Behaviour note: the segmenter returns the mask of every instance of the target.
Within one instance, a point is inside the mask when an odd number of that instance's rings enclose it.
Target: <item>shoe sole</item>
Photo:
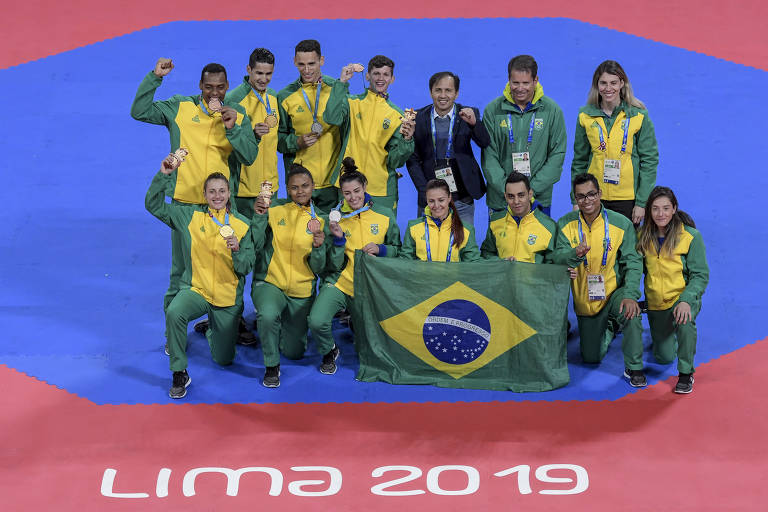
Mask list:
[[[691,382],[691,388],[687,390],[679,390],[675,389],[674,392],[674,393],[679,394],[688,394],[692,393],[693,389],[693,386],[694,380],[692,377]]]
[[[320,373],[324,374],[325,375],[332,375],[336,373],[337,369],[338,368],[334,365],[333,371],[327,371],[320,368]]]
[[[269,388],[276,388],[280,387],[280,384],[279,379],[277,383],[278,384],[270,384],[266,383],[263,379],[262,384],[263,386]],[[281,373],[279,370],[278,375],[278,380],[281,375]]]
[[[191,383],[191,378],[192,377],[188,376],[188,379],[185,385],[183,394],[179,396],[173,396],[169,391],[169,397],[173,399],[180,399],[186,396],[187,392],[187,389]]]
[[[625,371],[623,375],[628,381],[629,385],[635,388],[640,388],[647,387],[648,383],[647,384],[647,379],[644,383],[640,384],[634,384],[632,383],[630,375]]]

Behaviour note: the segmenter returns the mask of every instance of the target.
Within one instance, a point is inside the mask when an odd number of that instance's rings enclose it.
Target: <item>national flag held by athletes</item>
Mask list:
[[[357,379],[363,381],[381,381],[397,384],[430,384],[445,387],[509,390],[518,392],[545,391],[563,386],[569,382],[566,348],[569,279],[565,266],[522,263],[503,260],[462,263],[427,262],[375,257],[356,251],[355,261],[353,322],[360,362]]]

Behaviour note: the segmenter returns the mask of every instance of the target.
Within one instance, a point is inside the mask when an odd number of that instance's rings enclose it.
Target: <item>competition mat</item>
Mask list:
[[[37,1],[13,5],[0,55],[0,74],[16,106],[2,111],[4,236],[0,239],[3,335],[0,339],[0,492],[4,510],[281,510],[628,510],[762,511],[766,497],[768,406],[759,394],[768,355],[768,332],[760,323],[767,281],[760,257],[768,248],[763,209],[768,182],[760,156],[768,86],[768,39],[762,25],[768,10],[757,0],[733,4],[653,1],[619,7],[593,2],[542,1],[528,7],[493,1],[468,4],[425,2],[417,6],[400,0],[380,5],[298,3],[263,7],[246,1],[219,1],[215,16],[204,2],[133,3],[117,7],[93,0],[77,0],[59,6]],[[676,367],[654,363],[645,319],[647,389],[636,391],[623,380],[620,338],[598,368],[580,363],[577,334],[568,338],[570,385],[544,394],[462,390],[355,382],[357,362],[348,329],[335,331],[342,352],[336,376],[322,376],[313,343],[302,361],[282,361],[282,386],[276,390],[262,387],[263,366],[260,348],[239,347],[234,366],[221,368],[211,361],[205,338],[190,331],[189,370],[194,382],[181,402],[166,397],[171,378],[163,348],[162,296],[167,284],[170,249],[168,229],[144,210],[143,195],[169,145],[166,129],[131,120],[129,110],[138,84],[160,56],[173,58],[176,67],[158,90],[156,99],[198,92],[199,70],[211,60],[227,66],[231,88],[240,82],[253,47],[268,46],[278,58],[271,86],[277,90],[297,77],[291,59],[296,41],[317,38],[326,57],[323,73],[337,77],[342,66],[383,52],[397,63],[390,98],[403,108],[430,104],[427,81],[432,72],[449,69],[461,76],[460,102],[482,108],[505,87],[507,59],[522,52],[536,56],[542,87],[564,110],[569,142],[595,66],[608,57],[620,61],[654,121],[661,159],[657,183],[672,187],[704,236],[711,275],[700,316],[695,392],[687,396],[673,395]],[[415,215],[415,192],[407,174],[400,182],[399,225]],[[567,212],[571,141],[562,179],[554,188],[553,218]],[[477,202],[476,227],[479,244],[487,227],[483,200]],[[355,77],[351,92],[362,92],[362,81]],[[253,321],[253,307],[246,299],[246,319]]]

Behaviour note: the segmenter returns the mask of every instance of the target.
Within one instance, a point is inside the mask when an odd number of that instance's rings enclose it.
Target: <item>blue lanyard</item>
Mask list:
[[[602,268],[606,267],[607,259],[607,254],[611,249],[611,243],[609,235],[609,226],[607,212],[603,206],[602,213],[603,219],[605,232],[603,245]],[[578,226],[579,240],[581,243],[584,239],[584,236],[582,228],[582,216],[580,213],[578,221]],[[588,264],[585,258],[584,264],[588,269]]]
[[[225,221],[223,225],[210,211],[208,213],[210,217],[219,227],[223,227],[225,225],[229,225],[229,214],[227,211],[225,214]]]
[[[319,106],[319,103],[322,85],[322,78],[317,84],[316,93],[315,108],[313,112],[309,99],[303,86],[299,88],[301,88],[306,104],[313,116],[313,121],[317,123],[317,114]]]
[[[318,218],[317,217],[313,201],[311,199],[310,202],[310,210],[309,214],[312,219]],[[300,209],[306,213],[306,211],[303,206],[298,203],[295,203]]]
[[[370,204],[366,204],[366,205],[362,207],[347,214],[342,214],[342,219],[345,219],[350,218],[361,213],[370,209],[371,205]],[[342,201],[337,205],[336,209],[340,212],[344,202]]]
[[[271,108],[269,100],[269,92],[265,91],[266,102],[259,92],[249,83],[254,93],[261,103],[264,105],[268,115],[272,115],[273,111]]]
[[[454,104],[451,116],[451,120],[449,126],[447,147],[446,145],[445,159],[450,159],[452,156],[452,136],[456,115],[456,107]],[[437,161],[437,152],[435,119],[434,115],[435,113],[433,105],[431,113],[431,125],[433,145],[435,149],[435,158]]]
[[[529,148],[532,141],[532,136],[534,127],[535,119],[535,111],[532,115],[528,133],[526,150]],[[511,114],[508,114],[508,120],[509,142],[511,144],[515,144],[515,140],[512,125],[512,119]]]
[[[427,261],[432,261],[430,241],[429,228],[427,217],[426,215],[424,220],[425,232],[425,236],[427,257]],[[454,235],[452,230],[451,232],[449,242],[449,248],[447,253],[446,262],[450,262],[451,258],[452,251],[454,243]]]
[[[624,129],[623,140],[621,149],[621,153],[624,154],[626,151],[627,142],[628,138],[628,130],[630,122],[629,118],[626,118],[624,122],[623,121]],[[599,131],[599,146],[602,151],[606,151],[606,144],[602,128],[598,122],[597,126]]]

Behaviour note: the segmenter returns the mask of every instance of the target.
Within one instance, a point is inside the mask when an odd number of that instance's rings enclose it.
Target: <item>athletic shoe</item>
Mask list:
[[[692,392],[693,388],[694,379],[691,374],[679,374],[678,382],[675,387],[674,392],[680,394],[688,394]]]
[[[321,373],[328,375],[336,374],[337,368],[335,361],[339,357],[340,351],[336,345],[334,348],[326,354],[323,357],[322,363],[319,368]]]
[[[249,329],[244,319],[241,316],[239,323],[239,334],[237,342],[238,344],[246,346],[253,345],[257,343],[257,339],[253,333]]]
[[[201,334],[205,334],[209,327],[209,321],[210,320],[206,319],[198,322],[194,325],[194,331]]]
[[[170,398],[177,399],[183,398],[187,394],[186,388],[191,384],[191,378],[188,374],[187,370],[173,372],[173,381],[169,393]]]
[[[262,382],[263,386],[270,388],[276,388],[280,386],[280,365],[270,367],[266,367],[265,375]]]
[[[625,368],[624,375],[629,381],[630,385],[633,387],[643,387],[647,386],[647,381],[645,376],[642,370],[632,370]]]

